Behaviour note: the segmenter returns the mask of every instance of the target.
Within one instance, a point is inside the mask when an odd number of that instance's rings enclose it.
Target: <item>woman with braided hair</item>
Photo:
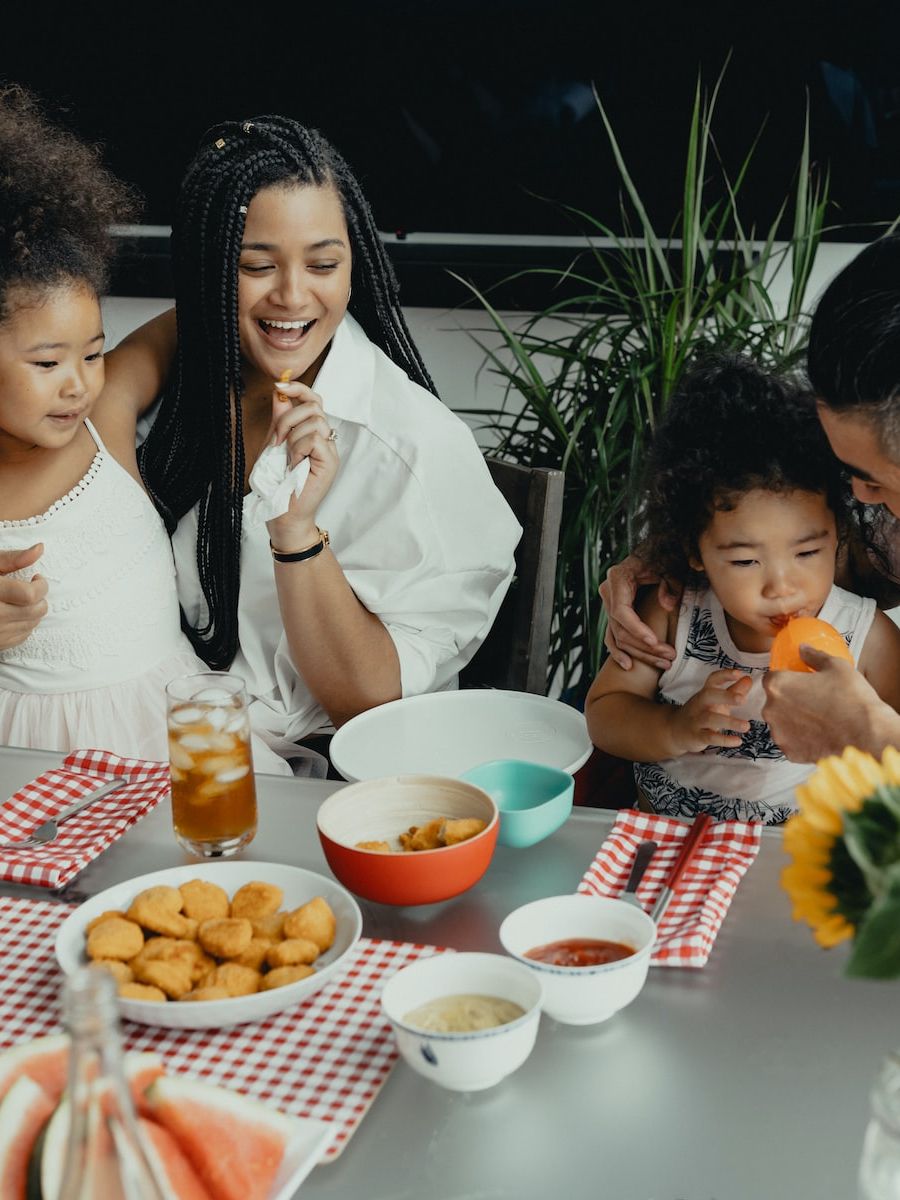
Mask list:
[[[154,423],[140,453],[141,474],[173,538],[184,629],[199,655],[216,669],[231,668],[248,681],[254,727],[282,755],[297,754],[295,741],[397,697],[454,686],[457,674],[484,639],[512,577],[519,527],[494,485],[469,429],[439,401],[398,306],[397,284],[367,203],[344,160],[320,134],[286,118],[266,116],[209,130],[183,181],[171,237],[176,289],[177,348]],[[166,315],[125,339],[127,351],[166,328]]]

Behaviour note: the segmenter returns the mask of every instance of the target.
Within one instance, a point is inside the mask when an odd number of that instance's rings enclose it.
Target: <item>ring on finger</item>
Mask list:
[[[337,432],[335,428],[330,428],[328,435],[327,440],[331,442],[336,442],[337,438]]]

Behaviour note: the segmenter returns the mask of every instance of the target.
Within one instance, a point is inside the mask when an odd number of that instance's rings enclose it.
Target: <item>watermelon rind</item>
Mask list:
[[[2,1186],[3,1200],[24,1200],[30,1161],[34,1146],[53,1109],[54,1100],[41,1086],[26,1076],[21,1076],[9,1089],[0,1105],[0,1182]],[[9,1174],[17,1157],[19,1165],[15,1172],[23,1171],[20,1186],[15,1186],[15,1197],[9,1189],[19,1183],[19,1179],[10,1180]],[[24,1136],[29,1140],[23,1147],[22,1140]]]
[[[0,1101],[17,1079],[25,1074],[43,1087],[54,1099],[58,1099],[63,1089],[68,1058],[69,1037],[65,1034],[57,1034],[33,1040],[29,1042],[13,1046],[0,1053]],[[62,1069],[58,1074],[62,1084],[58,1088],[50,1086],[40,1065],[55,1058],[63,1058]],[[29,1064],[34,1069],[29,1073]]]

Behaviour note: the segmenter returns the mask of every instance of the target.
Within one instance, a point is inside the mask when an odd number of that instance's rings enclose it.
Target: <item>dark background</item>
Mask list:
[[[792,185],[809,98],[814,162],[830,171],[837,240],[864,241],[875,235],[873,223],[893,220],[900,208],[900,3],[755,5],[634,3],[628,6],[581,0],[428,0],[317,5],[281,0],[228,9],[186,4],[141,10],[107,5],[22,16],[22,34],[0,48],[0,75],[35,88],[74,129],[104,143],[109,164],[144,193],[146,223],[169,225],[179,177],[205,128],[218,120],[278,110],[324,130],[354,166],[384,231],[567,234],[582,232],[557,202],[580,207],[616,227],[618,186],[608,145],[590,89],[596,85],[653,217],[665,228],[678,211],[687,125],[698,71],[710,85],[730,56],[713,127],[721,157],[734,170],[764,125],[742,204],[747,224],[768,225]]]

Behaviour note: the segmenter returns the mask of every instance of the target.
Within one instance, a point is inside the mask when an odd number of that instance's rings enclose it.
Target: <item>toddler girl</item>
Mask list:
[[[793,791],[813,767],[789,762],[774,743],[761,715],[764,699],[762,680],[777,629],[792,615],[818,616],[835,626],[846,640],[860,671],[893,708],[900,703],[900,631],[874,604],[833,585],[838,543],[851,532],[850,501],[841,466],[831,453],[809,395],[740,358],[714,358],[688,376],[658,428],[651,453],[645,507],[646,539],[641,558],[685,590],[680,605],[671,614],[660,605],[654,588],[637,610],[658,637],[677,648],[674,662],[665,672],[637,661],[628,672],[608,658],[587,697],[586,714],[592,741],[605,751],[633,760],[642,803],[663,814],[690,816],[708,810],[715,818],[780,823],[793,811]]]
[[[37,571],[47,582],[47,613],[21,643],[0,651],[0,743],[57,750],[96,746],[129,756],[166,759],[165,686],[174,676],[206,670],[182,632],[170,541],[141,483],[135,456],[136,407],[119,388],[104,391],[103,330],[99,299],[111,253],[110,224],[127,218],[133,204],[126,188],[103,169],[96,151],[46,122],[32,97],[17,87],[0,89],[0,325],[0,550],[38,552],[37,563],[18,573],[29,580]],[[125,375],[151,365],[146,347],[138,357],[121,354],[118,367]]]

